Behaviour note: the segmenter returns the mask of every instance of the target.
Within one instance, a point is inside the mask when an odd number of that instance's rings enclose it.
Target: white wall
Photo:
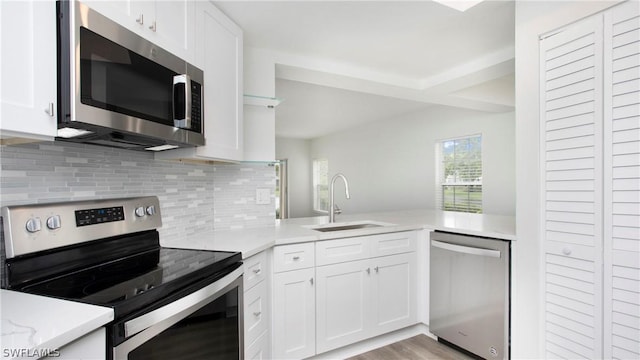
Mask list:
[[[539,233],[539,131],[539,36],[573,22],[611,6],[615,2],[587,1],[516,1],[516,161],[517,195],[516,218],[517,240],[512,246],[512,358],[542,358],[546,355],[542,347],[543,318],[541,305],[543,297],[541,285],[542,279],[541,255]]]
[[[303,139],[276,138],[276,158],[279,160],[287,159],[288,172],[289,214],[289,218],[314,216],[312,209],[313,205],[312,198],[312,167],[310,151],[310,141]]]
[[[351,200],[346,200],[341,182],[336,189],[336,203],[347,213],[423,208],[433,208],[435,204],[435,144],[438,140],[475,134],[483,134],[483,205],[485,213],[513,215],[515,210],[515,168],[514,113],[492,114],[440,106],[436,106],[419,112],[358,127],[342,132],[311,140],[311,158],[328,158],[330,176],[339,172],[344,173],[349,181]]]

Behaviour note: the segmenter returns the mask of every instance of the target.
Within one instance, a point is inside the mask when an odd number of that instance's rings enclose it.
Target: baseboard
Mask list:
[[[437,338],[429,332],[428,327],[424,324],[420,323],[409,327],[398,330],[365,340],[340,348],[329,351],[309,358],[315,360],[327,360],[344,359],[373,350],[396,342],[410,338],[417,335],[423,334],[435,339]]]

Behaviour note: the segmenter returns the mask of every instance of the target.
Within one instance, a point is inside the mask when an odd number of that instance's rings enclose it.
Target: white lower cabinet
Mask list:
[[[273,338],[274,358],[298,359],[320,354],[417,323],[417,231],[401,232],[321,241],[315,242],[315,249],[310,247],[310,243],[279,246],[274,249],[274,330]]]
[[[317,352],[321,353],[408,326],[416,324],[416,286],[415,282],[416,262],[416,253],[407,253],[325,266],[316,268],[317,290]]]
[[[264,281],[245,292],[244,298],[245,310],[244,308],[245,341],[247,345],[250,345],[268,329],[268,312],[267,285]]]
[[[412,325],[417,322],[417,308],[416,252],[389,256],[372,259],[371,264],[373,268],[371,277],[372,289],[371,305],[372,309],[371,317],[373,321],[372,336],[378,335]]]
[[[78,359],[87,359],[98,360],[106,358],[106,329],[101,327],[68,344],[61,347],[56,354],[45,357],[45,359],[67,359],[71,360]]]
[[[309,357],[316,354],[315,333],[315,268],[309,268],[274,274],[273,298],[274,306],[273,327],[274,331],[273,354],[275,359],[296,359]]]
[[[270,344],[270,312],[268,268],[269,268],[267,250],[243,260],[245,270],[243,283],[244,287],[244,358],[249,359],[266,359],[271,357]]]
[[[317,282],[317,351],[320,353],[359,341],[368,337],[371,329],[371,308],[370,303],[373,296],[371,282],[371,267],[368,259],[319,267],[316,270]]]
[[[270,344],[269,337],[267,333],[266,333],[261,336],[250,346],[246,349],[244,358],[247,360],[266,360],[271,359],[270,352]]]

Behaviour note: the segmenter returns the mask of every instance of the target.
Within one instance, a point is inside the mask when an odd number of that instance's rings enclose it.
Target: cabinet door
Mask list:
[[[371,287],[369,279],[372,275],[372,270],[369,264],[369,259],[319,267],[316,268],[317,282],[317,351],[320,353],[359,341],[368,337],[371,326],[371,315],[370,306],[372,299]]]
[[[244,331],[245,335],[244,340],[246,348],[250,347],[269,327],[269,318],[268,313],[269,309],[267,285],[264,280],[257,285],[245,292],[244,297]]]
[[[274,331],[273,338],[273,358],[278,359],[284,359],[303,358],[315,355],[315,309],[316,305],[315,298],[315,276],[313,268],[284,272],[274,274],[273,295],[274,306],[273,327]]]
[[[51,140],[57,133],[56,107],[57,103],[56,86],[56,6],[54,1],[0,1],[0,40],[2,58],[0,65],[1,82],[0,101],[0,131],[3,137],[21,137],[46,140]]]
[[[416,291],[417,287],[416,280],[417,273],[416,266],[416,253],[408,253],[371,259],[372,273],[371,279],[372,283],[372,292],[371,301],[373,326],[372,331],[372,336],[378,335],[412,325],[417,322],[416,299]]]
[[[604,30],[604,165],[604,359],[640,358],[640,133],[640,7],[637,1],[630,1],[616,7],[605,13]]]
[[[204,69],[204,128],[206,145],[197,148],[197,155],[205,158],[231,160],[239,161],[243,159],[243,112],[242,99],[243,79],[242,75],[243,51],[243,37],[241,29],[208,1],[199,1],[197,4],[198,28],[196,32],[196,62]]]
[[[114,1],[92,0],[83,0],[82,2],[117,23],[168,51],[190,62],[194,62],[195,54],[195,23],[196,7],[194,1],[180,0],[118,0]]]
[[[153,4],[149,1],[117,0],[110,1],[96,0],[82,0],[81,2],[113,21],[134,32],[140,34],[144,32],[144,25],[150,25],[153,19]]]
[[[149,24],[150,30],[157,34],[157,42],[160,46],[182,58],[192,63],[195,61],[195,52],[196,4],[194,1],[182,0],[175,0],[171,1],[161,0],[155,2],[153,23]]]
[[[61,347],[58,352],[58,356],[48,356],[44,359],[59,359],[63,360],[86,359],[92,359],[97,360],[106,359],[106,331],[104,327],[95,330],[72,342]]]
[[[270,346],[268,332],[265,332],[250,346],[246,350],[244,359],[249,360],[265,360],[272,359],[270,352]]]
[[[541,165],[542,175],[541,232],[545,251],[544,260],[545,356],[549,358],[602,358],[602,348],[602,259],[602,176],[602,55],[603,48],[602,17],[597,15],[540,41],[541,60]]]

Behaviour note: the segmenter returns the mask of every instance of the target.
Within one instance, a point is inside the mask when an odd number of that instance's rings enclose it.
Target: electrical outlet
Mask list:
[[[259,188],[257,189],[256,190],[256,204],[261,205],[267,205],[271,203],[271,193],[270,189],[263,188]]]

